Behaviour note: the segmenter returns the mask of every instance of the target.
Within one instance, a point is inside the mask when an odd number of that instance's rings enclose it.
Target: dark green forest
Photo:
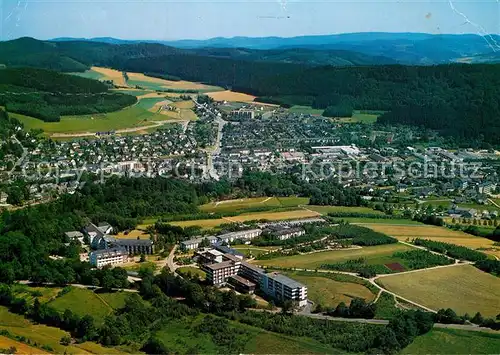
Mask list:
[[[54,71],[30,68],[9,68],[0,70],[0,105],[4,107],[9,111],[27,115],[41,119],[48,122],[58,122],[61,115],[71,115],[90,114],[116,111],[130,105],[134,104],[137,100],[134,96],[109,92],[106,85],[98,81],[70,75],[65,75]]]

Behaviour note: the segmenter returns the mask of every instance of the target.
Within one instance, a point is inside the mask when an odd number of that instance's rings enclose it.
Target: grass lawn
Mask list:
[[[433,329],[427,334],[417,337],[409,346],[402,350],[401,354],[491,354],[498,353],[500,348],[500,334],[496,334],[481,332],[450,329]]]
[[[143,230],[139,229],[136,229],[132,230],[127,233],[122,232],[118,233],[115,237],[119,239],[137,239],[139,236],[139,239],[150,239],[150,235]]]
[[[149,98],[141,100],[140,104],[134,105],[115,112],[88,115],[70,116],[62,116],[60,122],[45,122],[39,119],[15,113],[8,114],[17,119],[23,124],[26,129],[42,129],[46,134],[59,133],[71,133],[96,132],[114,130],[142,126],[146,126],[152,121],[161,121],[166,120],[165,116],[148,111],[147,107],[153,104],[162,98]]]
[[[262,254],[267,253],[274,250],[279,249],[279,247],[266,246],[260,247],[262,246],[242,245],[232,245],[231,247],[241,252],[247,256],[249,258],[251,254],[254,258]]]
[[[16,297],[23,298],[30,304],[34,303],[35,298],[38,298],[40,302],[44,303],[49,301],[56,297],[59,292],[62,289],[58,287],[32,287],[25,285],[14,285],[13,290]],[[37,296],[38,292],[42,294],[41,296]]]
[[[99,80],[105,80],[106,78],[106,76],[92,69],[90,69],[83,72],[77,72],[69,73],[69,74],[78,76],[90,79]]]
[[[301,209],[289,211],[281,212],[260,212],[243,214],[229,218],[235,221],[241,222],[255,220],[281,220],[296,219],[316,217],[319,215],[315,212],[313,212]]]
[[[41,346],[44,345],[50,346],[55,352],[61,354],[65,352],[77,354],[84,354],[89,353],[76,345],[65,346],[59,345],[60,339],[64,336],[69,336],[69,333],[58,328],[38,324],[34,324],[20,315],[9,312],[7,308],[0,306],[0,330],[5,330],[14,336],[22,336],[30,340],[32,344],[36,343]],[[94,344],[101,348],[102,353],[106,353],[105,349],[97,344]],[[37,353],[42,353],[42,351],[38,351]]]
[[[323,264],[343,262],[349,260],[360,258],[365,258],[366,262],[373,265],[378,264],[383,264],[400,261],[392,257],[392,254],[399,251],[406,251],[414,248],[401,244],[389,244],[387,245],[364,247],[359,249],[339,250],[319,252],[310,254],[296,255],[276,258],[268,260],[256,260],[252,263],[265,266],[274,266],[287,268],[292,267],[312,269],[318,268]]]
[[[338,353],[334,349],[311,339],[292,337],[267,331],[246,325],[234,322],[230,322],[231,326],[247,331],[246,342],[243,352],[255,354],[267,354],[274,353],[285,354]],[[201,316],[194,319],[188,318],[174,320],[165,325],[165,327],[156,333],[156,337],[169,349],[174,353],[181,354],[191,353],[214,354],[219,352],[217,347],[209,334],[201,333],[195,330],[197,326],[203,318]]]
[[[201,279],[205,279],[206,277],[206,273],[200,269],[198,268],[186,266],[185,266],[177,269],[176,271],[180,273],[187,273],[189,272],[194,275],[198,275],[200,278]]]
[[[315,109],[309,106],[304,106],[297,105],[293,106],[288,110],[290,113],[303,114],[318,115],[322,115],[324,111],[324,109]]]
[[[17,352],[17,353],[24,354],[50,354],[50,353],[41,349],[27,345],[27,344],[14,340],[4,336],[0,336],[0,349],[8,349],[12,347],[16,348]]]
[[[336,118],[333,120],[337,121],[349,123],[362,123],[371,124],[376,122],[379,115],[378,114],[364,113],[358,110],[355,110],[352,115],[352,117],[344,118]]]
[[[48,304],[63,313],[66,309],[70,309],[74,313],[80,316],[83,316],[88,314],[93,316],[97,323],[101,323],[107,315],[111,313],[112,311],[111,305],[107,304],[106,301],[97,294],[90,290],[79,288],[72,288],[72,290],[62,296],[57,298]]]
[[[115,92],[132,95],[137,97],[140,96],[148,94],[152,93],[150,92],[152,91],[133,89],[112,89],[109,91]]]
[[[417,221],[406,219],[388,219],[366,218],[353,218],[350,217],[346,218],[340,218],[350,223],[363,224],[370,224],[377,223],[375,224],[396,225],[422,225],[422,223]]]
[[[300,205],[307,204],[309,200],[308,198],[294,197],[259,197],[257,198],[245,198],[232,200],[213,202],[200,206],[199,209],[204,212],[230,212],[244,210],[249,208],[270,207],[294,207]]]
[[[428,270],[406,274],[386,276],[378,279],[377,283],[397,294],[435,310],[443,308],[451,308],[460,315],[468,313],[472,316],[479,311],[483,316],[494,317],[500,312],[500,278],[484,272],[470,265],[461,265],[432,270]]]
[[[115,310],[124,307],[126,298],[131,293],[121,291],[121,292],[102,293],[98,293],[98,296],[103,300],[110,306]]]
[[[400,311],[396,308],[395,303],[394,296],[387,293],[383,292],[378,299],[376,303],[376,307],[375,318],[378,319],[392,319]]]
[[[317,304],[329,307],[336,307],[339,303],[343,302],[349,305],[353,298],[361,298],[369,302],[374,300],[376,295],[370,291],[370,289],[363,285],[363,280],[351,277],[355,282],[342,281],[342,279],[346,280],[348,275],[342,275],[315,273],[293,272],[285,272],[286,275],[306,285],[308,289],[308,298]],[[336,280],[336,275],[339,278]]]
[[[471,235],[460,231],[456,231],[443,227],[426,225],[404,226],[400,226],[377,224],[364,225],[376,231],[393,236],[400,240],[419,238],[427,239],[465,246],[472,249],[485,248],[484,253],[500,257],[500,248],[493,247],[494,241],[481,237]]]
[[[323,206],[310,205],[304,206],[308,209],[315,211],[322,214],[335,213],[333,212],[340,213],[358,213],[371,214],[384,215],[384,213],[367,207],[358,207],[336,206]]]
[[[177,221],[169,222],[170,224],[184,227],[195,226],[199,226],[205,229],[210,229],[215,228],[222,224],[233,223],[256,220],[284,220],[316,217],[319,215],[315,212],[308,211],[301,209],[279,212],[264,212],[246,213],[236,216],[227,217],[216,219],[188,220],[190,221]],[[141,227],[143,227],[147,224],[142,224]]]

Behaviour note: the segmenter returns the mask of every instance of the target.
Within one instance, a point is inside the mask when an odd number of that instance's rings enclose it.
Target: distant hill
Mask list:
[[[85,41],[117,44],[144,43],[159,43],[178,48],[188,49],[211,48],[240,48],[266,50],[298,48],[322,51],[341,50],[360,53],[371,57],[388,58],[394,62],[402,64],[440,64],[453,62],[458,59],[481,55],[493,51],[488,43],[500,42],[500,35],[492,35],[488,38],[473,34],[455,35],[444,34],[438,35],[419,33],[349,33],[347,34],[304,36],[287,38],[277,37],[264,37],[260,38],[244,37],[223,38],[221,37],[204,40],[184,40],[172,41],[150,40],[123,40],[112,38],[97,38],[87,39]],[[59,38],[54,41],[67,41],[69,38]]]
[[[57,41],[41,41],[31,38],[22,38],[12,41],[0,42],[0,63],[9,66],[28,66],[46,68],[66,72],[80,72],[86,70],[92,65],[119,65],[129,60],[138,59],[171,56],[181,59],[185,56],[211,57],[250,61],[303,64],[310,66],[332,65],[337,66],[393,64],[397,61],[381,56],[372,56],[361,53],[345,50],[292,49],[259,50],[240,48],[208,48],[186,49],[177,48],[156,43],[142,43],[131,41],[123,41],[106,38],[90,40],[75,40],[68,38],[62,38]]]

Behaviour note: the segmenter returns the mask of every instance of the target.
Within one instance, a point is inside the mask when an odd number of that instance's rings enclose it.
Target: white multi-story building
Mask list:
[[[89,261],[91,265],[95,267],[100,268],[106,265],[116,265],[125,263],[127,261],[128,251],[124,248],[113,248],[109,249],[102,249],[94,251],[89,254]]]
[[[246,230],[238,231],[227,233],[217,236],[217,237],[220,242],[231,243],[236,240],[245,240],[243,241],[251,240],[261,235],[262,231],[261,229],[252,229],[250,230]]]
[[[206,239],[208,240],[210,245],[214,245],[218,242],[218,238],[214,236],[206,236],[208,237],[204,237],[196,238],[184,241],[180,243],[180,249],[184,251],[197,249],[205,238]]]
[[[307,287],[300,283],[279,273],[270,273],[268,274],[262,274],[260,280],[260,289],[265,293],[276,300],[285,301],[289,300],[296,301],[299,307],[307,306]]]

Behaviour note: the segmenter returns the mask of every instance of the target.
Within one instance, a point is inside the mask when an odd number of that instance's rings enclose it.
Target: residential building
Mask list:
[[[128,253],[126,249],[122,248],[112,248],[110,249],[104,249],[93,251],[89,254],[89,261],[91,265],[95,267],[100,268],[106,265],[117,265],[122,264],[126,262]]]
[[[285,240],[291,238],[300,236],[305,234],[305,230],[301,228],[297,227],[293,228],[282,228],[271,232],[271,235],[275,236],[277,239],[281,240]]]
[[[252,294],[254,293],[256,288],[256,284],[238,275],[233,275],[228,278],[228,283],[229,283],[234,286],[235,290],[239,292],[244,293]]]
[[[214,245],[218,242],[218,238],[214,236],[208,236],[204,237],[196,238],[184,241],[180,243],[180,249],[184,251],[197,249],[203,240],[206,239],[208,240],[210,245]]]
[[[154,244],[152,240],[148,239],[116,239],[113,243],[114,246],[124,248],[130,254],[153,254],[154,250]]]
[[[254,239],[262,233],[262,229],[253,229],[249,230],[238,231],[227,233],[217,236],[218,240],[223,243],[231,243],[236,240],[240,240],[247,241]]]
[[[304,307],[307,303],[307,287],[304,285],[296,281],[281,274],[273,272],[268,274],[262,274],[260,281],[260,289],[269,296],[277,300],[282,301],[292,300],[297,302],[299,307]]]
[[[206,272],[206,280],[214,285],[219,286],[223,285],[227,282],[228,278],[232,276],[237,275],[242,261],[236,262],[232,260],[227,260],[218,263],[202,265],[201,269]]]

